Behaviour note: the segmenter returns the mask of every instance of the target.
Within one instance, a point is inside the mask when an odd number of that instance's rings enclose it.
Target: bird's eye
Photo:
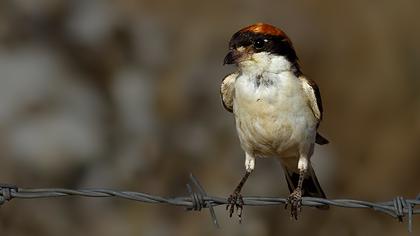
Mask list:
[[[264,46],[267,41],[268,43],[268,40],[266,39],[257,39],[254,43],[254,47],[257,49],[262,49]]]

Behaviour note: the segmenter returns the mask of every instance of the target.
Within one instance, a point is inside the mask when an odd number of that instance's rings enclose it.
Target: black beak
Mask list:
[[[225,56],[224,60],[223,65],[230,64],[235,64],[237,59],[239,58],[239,54],[235,51],[234,50],[230,50],[226,56]]]

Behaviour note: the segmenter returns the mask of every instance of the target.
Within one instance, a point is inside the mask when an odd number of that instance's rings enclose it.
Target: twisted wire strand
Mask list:
[[[190,178],[190,184],[186,184],[189,196],[173,197],[163,197],[140,192],[128,191],[121,191],[109,189],[97,188],[74,189],[54,188],[19,188],[16,186],[8,184],[0,184],[0,206],[6,202],[15,199],[53,198],[56,197],[73,196],[99,198],[107,198],[112,197],[147,203],[158,204],[166,204],[185,207],[188,210],[199,211],[205,208],[209,209],[213,224],[217,227],[219,226],[213,207],[227,204],[227,198],[216,197],[207,195],[204,189],[197,179],[191,173]],[[408,220],[408,231],[412,232],[413,215],[420,214],[420,209],[416,206],[420,206],[420,194],[414,199],[405,199],[399,196],[390,201],[382,202],[372,202],[350,199],[328,199],[308,197],[303,197],[302,204],[304,206],[313,207],[325,205],[344,208],[359,208],[372,209],[389,215],[398,219],[401,223],[406,216]],[[252,196],[247,197],[243,197],[243,204],[249,206],[268,206],[283,205],[287,202],[287,198]]]

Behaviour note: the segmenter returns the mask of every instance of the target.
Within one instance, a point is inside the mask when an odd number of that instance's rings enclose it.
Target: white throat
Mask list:
[[[265,73],[275,73],[277,74],[288,71],[291,71],[292,64],[283,56],[275,55],[265,52],[259,52],[252,55],[250,59],[243,61],[239,63],[239,68],[242,73],[250,75],[251,74],[257,75],[261,75]]]

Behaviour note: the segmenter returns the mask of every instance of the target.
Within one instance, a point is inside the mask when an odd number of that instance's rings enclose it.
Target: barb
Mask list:
[[[208,207],[210,212],[210,215],[212,219],[212,221],[216,228],[220,228],[217,219],[212,203],[208,201],[204,203],[204,198],[209,198],[206,193],[204,189],[199,182],[191,172],[190,176],[190,180],[195,187],[196,185],[196,189],[198,189],[199,193],[193,192],[191,187],[187,183],[187,187],[189,194],[190,192],[192,203],[193,201],[193,207],[191,208],[187,208],[187,210],[194,210],[199,211],[204,207]]]
[[[166,204],[178,206],[182,206],[189,210],[199,211],[204,208],[209,209],[213,224],[217,227],[219,226],[213,207],[227,204],[227,198],[208,196],[204,189],[197,179],[191,173],[190,178],[191,185],[187,183],[187,189],[190,196],[174,197],[163,197],[139,192],[127,191],[120,191],[108,189],[97,188],[81,189],[77,190],[60,188],[48,188],[38,189],[18,188],[17,186],[8,184],[0,184],[0,206],[8,201],[15,199],[54,198],[55,197],[75,196],[86,197],[109,197],[118,198],[147,203],[158,204]],[[405,216],[408,218],[408,231],[412,232],[413,215],[420,214],[420,208],[416,207],[420,205],[420,194],[414,199],[405,199],[402,197],[397,197],[391,201],[383,202],[372,202],[349,199],[327,199],[307,197],[303,197],[302,206],[313,207],[327,205],[345,208],[359,208],[372,209],[389,215],[397,219],[402,222]],[[264,206],[285,205],[287,198],[269,197],[243,197],[244,205],[253,206]]]

